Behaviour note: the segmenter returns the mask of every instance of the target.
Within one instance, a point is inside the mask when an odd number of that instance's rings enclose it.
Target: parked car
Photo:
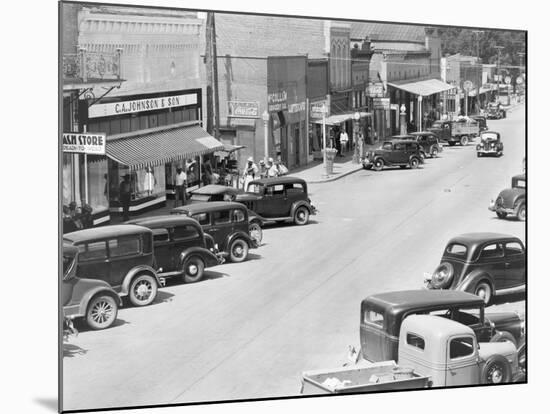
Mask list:
[[[153,234],[154,258],[154,267],[157,271],[159,278],[183,277],[185,283],[192,283],[200,281],[203,277],[205,268],[216,266],[224,261],[222,255],[217,254],[214,239],[209,235],[204,233],[201,226],[196,220],[185,216],[165,215],[132,220],[126,223],[143,226],[152,230]]]
[[[445,289],[460,290],[473,293],[483,298],[486,304],[490,303],[494,295],[501,295],[524,290],[526,279],[525,256],[525,247],[519,238],[503,234],[491,233],[468,233],[453,238],[447,243],[440,264],[433,273],[425,281],[428,289]]]
[[[438,138],[433,132],[425,131],[421,131],[419,132],[412,132],[407,136],[403,136],[407,139],[412,139],[410,137],[417,142],[420,146],[421,152],[424,157],[429,156],[432,158],[438,157],[436,156],[443,151],[443,146],[439,142]]]
[[[525,221],[527,212],[526,201],[526,178],[525,173],[512,177],[511,188],[503,189],[495,200],[491,200],[489,210],[496,212],[497,216],[502,219],[506,218],[508,216],[516,216],[521,221]]]
[[[503,144],[501,141],[500,133],[493,131],[486,131],[480,134],[480,143],[476,145],[477,156],[479,157],[487,155],[503,156]]]
[[[458,143],[463,146],[467,145],[472,140],[479,135],[480,129],[478,123],[474,120],[468,117],[460,117],[456,120],[450,121],[445,121],[439,120],[434,122],[428,130],[436,135],[440,141],[446,141],[451,147]]]
[[[486,114],[487,112],[487,118],[490,119],[499,119],[506,118],[506,111],[501,107],[500,103],[491,103],[487,105]]]
[[[518,366],[518,352],[512,343],[484,343],[479,341],[471,328],[453,320],[430,315],[409,315],[403,322],[398,339],[399,345],[397,364],[392,360],[369,364],[361,364],[357,366],[309,371],[302,374],[301,394],[332,394],[380,391],[485,384],[499,384],[525,381],[525,376]]]
[[[428,314],[443,317],[454,320],[472,328],[479,342],[502,341],[506,340],[515,344],[519,342],[522,336],[522,321],[516,312],[504,312],[491,314],[485,313],[485,303],[481,297],[466,292],[443,290],[415,290],[395,291],[372,295],[361,301],[360,330],[361,356],[365,359],[372,362],[388,360],[397,360],[398,352],[398,339],[403,320],[408,316],[414,314]]]
[[[469,117],[478,123],[479,129],[479,131],[482,132],[488,130],[487,121],[487,120],[486,116],[482,115],[473,115]]]
[[[182,214],[190,217],[194,219],[201,225],[204,232],[212,237],[220,252],[224,256],[228,256],[232,262],[241,262],[247,259],[249,249],[253,249],[260,246],[262,236],[260,227],[258,232],[251,232],[248,217],[248,210],[243,204],[235,202],[210,202],[193,204],[178,207],[172,210],[170,214]]]
[[[145,306],[153,302],[162,283],[153,267],[154,263],[152,233],[150,229],[141,226],[122,224],[87,229],[65,234],[63,238],[64,242],[71,244],[77,247],[79,251],[79,258],[76,272],[78,277],[102,280],[110,284],[120,297],[128,297],[131,303],[136,306]]]
[[[78,265],[78,248],[69,244],[63,243],[63,275],[61,291],[61,295],[64,317],[70,320],[79,318],[83,318],[88,326],[94,330],[105,329],[109,327],[116,321],[119,305],[121,305],[121,299],[108,283],[100,280],[81,278],[77,277],[76,273]]]
[[[421,149],[418,143],[408,140],[397,139],[384,142],[379,148],[372,151],[368,151],[362,161],[364,169],[373,169],[380,172],[385,166],[397,166],[404,168],[408,166],[412,169],[414,169],[424,162],[421,153]]]
[[[256,215],[255,219],[259,220],[262,225],[272,222],[293,222],[298,225],[304,225],[308,223],[310,216],[316,214],[317,210],[312,204],[308,194],[307,184],[304,179],[288,176],[269,178],[254,180],[249,183],[247,188],[247,192],[236,196],[236,201],[243,204]]]

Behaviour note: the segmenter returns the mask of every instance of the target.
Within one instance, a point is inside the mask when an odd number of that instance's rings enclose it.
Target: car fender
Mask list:
[[[146,273],[154,277],[157,283],[158,287],[163,286],[159,278],[157,273],[151,266],[145,265],[141,265],[135,267],[128,272],[123,281],[119,295],[124,296],[128,295],[130,285],[132,280],[137,274],[142,273]]]
[[[117,302],[118,306],[122,306],[122,301],[120,297],[114,290],[109,287],[105,286],[99,286],[92,289],[87,292],[82,298],[80,302],[79,311],[79,315],[71,315],[77,317],[81,317],[85,316],[89,303],[92,299],[94,297],[99,294],[104,294],[110,296]]]
[[[485,271],[475,271],[474,271],[464,276],[462,281],[457,285],[456,290],[464,291],[469,293],[473,293],[476,286],[481,280],[486,280],[489,284],[493,293],[495,292],[494,284],[494,280],[493,276]]]
[[[299,207],[304,206],[307,208],[310,214],[312,213],[312,208],[310,204],[306,201],[304,200],[300,200],[293,203],[290,210],[290,217],[294,217],[295,212]]]
[[[227,237],[223,251],[229,251],[229,247],[234,240],[238,238],[241,238],[245,240],[250,248],[252,248],[256,247],[255,241],[250,237],[250,235],[242,231],[236,231]]]
[[[187,258],[194,255],[198,256],[205,261],[205,267],[215,266],[219,264],[218,257],[208,249],[199,246],[195,246],[182,251],[179,257],[179,267],[183,266],[183,264]]]
[[[265,223],[266,220],[255,212],[249,209],[247,209],[248,211],[248,220],[249,224],[256,222],[261,226]]]

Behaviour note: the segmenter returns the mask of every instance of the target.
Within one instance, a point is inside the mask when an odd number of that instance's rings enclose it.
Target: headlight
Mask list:
[[[476,147],[477,150],[480,150],[481,148],[482,147],[478,144]]]
[[[493,144],[495,143],[491,144],[491,148],[495,148],[495,144]]]

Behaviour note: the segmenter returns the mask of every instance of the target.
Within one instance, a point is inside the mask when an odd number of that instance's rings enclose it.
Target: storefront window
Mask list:
[[[86,170],[88,175],[87,184],[87,199],[83,200],[92,207],[93,214],[108,209],[108,187],[107,172],[108,174],[107,159],[105,156],[89,155],[87,157],[87,165],[84,169],[84,156],[80,155],[81,171],[82,170],[80,188],[85,190],[84,173]]]
[[[130,170],[129,167],[121,165],[115,162],[109,161],[109,199],[112,201],[119,201],[119,187],[125,175],[129,173],[130,177],[132,196],[132,200],[136,200],[151,197],[155,198],[160,195],[164,195],[166,183],[165,176],[165,170],[164,165],[153,167],[146,167],[135,170]]]
[[[74,178],[73,159],[73,155],[69,153],[63,153],[63,170],[62,175],[63,197],[63,205],[67,205],[75,199],[74,194]]]

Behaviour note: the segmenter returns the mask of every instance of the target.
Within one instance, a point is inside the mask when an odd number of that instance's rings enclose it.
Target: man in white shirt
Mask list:
[[[185,205],[186,197],[187,175],[182,168],[177,168],[176,172],[175,183],[175,206],[178,207],[178,199],[181,199],[181,205]]]
[[[349,139],[345,129],[344,128],[340,134],[340,138],[341,154],[343,156],[345,156]]]
[[[267,164],[267,177],[270,178],[278,177],[279,173],[277,166],[274,163],[274,162],[273,158],[269,158]]]

